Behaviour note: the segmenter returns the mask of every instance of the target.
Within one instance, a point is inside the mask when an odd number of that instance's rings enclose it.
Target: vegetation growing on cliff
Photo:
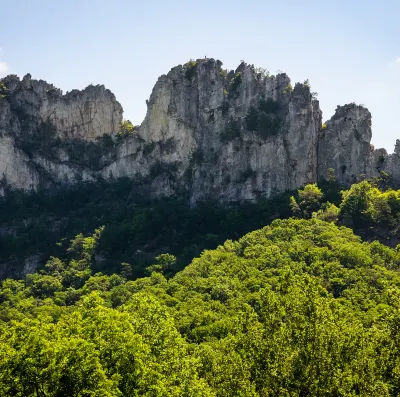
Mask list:
[[[50,159],[59,160],[60,156],[60,152],[64,152],[68,157],[68,161],[79,166],[95,170],[101,168],[102,164],[102,157],[106,154],[111,155],[111,158],[115,158],[115,154],[110,151],[115,145],[113,138],[109,135],[105,134],[94,141],[89,141],[76,138],[63,139],[57,136],[55,128],[50,121],[42,122],[35,128],[30,128],[35,121],[28,118],[21,124],[22,133],[15,138],[16,145],[30,157],[37,155]],[[119,140],[126,136],[132,136],[135,130],[131,130],[132,125],[128,120],[123,126],[118,136]]]
[[[184,64],[183,67],[185,71],[185,77],[189,80],[191,80],[194,76],[196,69],[197,63],[195,60],[191,59],[191,60]]]
[[[237,93],[237,90],[240,85],[242,81],[242,74],[241,72],[237,72],[230,82],[229,85],[229,93],[232,95]]]
[[[263,97],[261,97],[258,102],[258,106],[251,106],[245,118],[246,122],[247,130],[255,132],[264,138],[275,135],[278,133],[281,125],[281,121],[277,114],[279,109],[279,103],[271,98],[266,99]]]
[[[8,89],[7,89],[6,85],[2,82],[0,82],[0,99],[2,99],[6,97]]]
[[[136,132],[134,127],[130,120],[123,120],[120,124],[119,132],[117,134],[117,138],[120,140],[127,137],[134,136]]]

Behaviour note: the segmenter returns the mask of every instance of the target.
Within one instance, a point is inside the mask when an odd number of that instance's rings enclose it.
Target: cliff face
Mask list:
[[[106,175],[109,170],[116,176],[130,176],[136,172],[149,177],[153,193],[157,195],[172,194],[181,190],[188,191],[193,202],[211,197],[224,201],[252,200],[258,197],[271,195],[316,180],[316,140],[321,118],[318,102],[312,99],[309,87],[298,84],[292,90],[289,78],[284,74],[269,77],[256,72],[253,67],[243,64],[234,72],[227,74],[221,67],[221,63],[210,59],[191,66],[173,68],[168,75],[159,78],[148,101],[148,113],[137,133],[144,142],[139,146],[128,142],[119,149],[118,160],[103,171]],[[134,154],[135,159],[126,160],[130,154]]]
[[[223,71],[221,62],[209,58],[173,68],[169,73],[159,78],[148,101],[148,110],[144,121],[132,137],[116,137],[122,117],[122,109],[112,93],[101,86],[90,86],[82,91],[73,91],[63,96],[59,90],[43,81],[32,80],[29,74],[21,81],[15,76],[9,76],[1,81],[7,88],[0,100],[0,173],[3,177],[3,183],[19,188],[34,188],[40,184],[69,183],[81,180],[127,176],[139,181],[150,196],[166,196],[185,193],[192,203],[210,198],[228,202],[270,197],[285,190],[291,190],[325,176],[329,168],[334,168],[338,181],[349,184],[362,173],[372,177],[382,170],[389,172],[400,181],[399,153],[390,156],[380,151],[370,151],[371,116],[367,109],[353,104],[339,107],[332,119],[322,126],[319,104],[313,97],[308,84],[296,84],[293,89],[287,74],[272,76],[243,63],[234,71]]]
[[[338,182],[344,184],[350,184],[356,182],[360,175],[372,176],[373,172],[371,165],[372,148],[370,144],[372,135],[371,128],[371,115],[369,111],[363,107],[352,104],[353,105],[338,106],[334,116],[321,127],[318,139],[318,178],[326,176],[325,172],[332,167],[335,171]]]
[[[76,160],[70,152],[78,147],[78,151],[84,147],[90,148],[96,146],[95,141],[104,135],[116,135],[122,118],[122,108],[110,91],[101,86],[90,86],[82,91],[75,90],[63,95],[61,91],[44,81],[32,80],[30,75],[26,75],[21,82],[17,76],[10,75],[0,81],[6,88],[0,101],[0,174],[5,182],[14,187],[25,189],[35,188],[39,183],[60,182],[73,182],[81,178],[88,179],[93,177],[87,164],[82,163],[82,159]]]

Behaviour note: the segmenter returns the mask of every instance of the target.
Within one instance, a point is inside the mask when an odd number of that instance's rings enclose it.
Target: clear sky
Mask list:
[[[355,102],[367,106],[373,115],[373,143],[392,152],[396,138],[400,138],[400,124],[396,122],[400,109],[400,0],[295,0],[267,1],[205,0],[201,1],[121,0],[0,0],[0,76],[10,73],[22,76],[29,72],[34,78],[43,79],[66,91],[75,88],[81,89],[90,84],[103,84],[114,92],[124,109],[124,117],[139,125],[147,111],[145,103],[158,77],[166,73],[174,66],[204,56],[220,59],[226,68],[235,69],[242,59],[251,64],[264,67],[274,74],[279,70],[287,73],[294,82],[309,79],[313,91],[318,92],[324,120],[332,116],[337,105]]]

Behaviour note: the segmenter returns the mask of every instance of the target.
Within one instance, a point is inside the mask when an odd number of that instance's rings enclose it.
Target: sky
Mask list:
[[[278,71],[286,72],[293,82],[309,79],[313,91],[317,92],[324,120],[329,119],[338,105],[354,102],[365,105],[372,113],[372,142],[376,148],[383,147],[392,153],[396,138],[400,138],[400,124],[396,122],[400,109],[400,0],[318,0],[254,1],[218,0],[187,1],[135,0],[0,0],[1,19],[0,26],[0,77],[10,74],[24,75],[29,72],[33,78],[46,80],[65,91],[84,88],[90,84],[103,84],[113,92],[124,109],[124,117],[139,125],[145,116],[146,102],[159,76],[167,73],[172,67],[203,56],[222,60],[224,68],[235,69],[241,60],[265,68],[274,74]]]

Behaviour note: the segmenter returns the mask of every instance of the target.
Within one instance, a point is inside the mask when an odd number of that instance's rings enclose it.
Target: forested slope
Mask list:
[[[173,258],[167,254],[159,256],[150,277],[129,281],[122,275],[92,274],[91,265],[101,229],[90,237],[79,236],[72,241],[64,260],[53,258],[47,263],[45,271],[28,276],[25,281],[5,280],[1,288],[0,389],[3,396],[145,396],[397,396],[400,391],[399,375],[400,367],[400,299],[400,252],[376,242],[363,242],[349,229],[316,219],[306,220],[276,220],[270,225],[246,235],[236,242],[229,240],[215,250],[206,251],[181,272],[172,277],[167,274]]]

